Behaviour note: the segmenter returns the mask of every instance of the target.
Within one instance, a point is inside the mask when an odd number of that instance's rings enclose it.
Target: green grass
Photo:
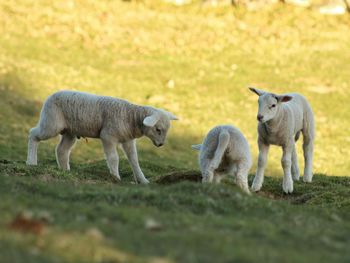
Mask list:
[[[350,177],[329,177],[316,174],[314,184],[296,183],[296,192],[287,196],[282,193],[279,178],[267,177],[263,192],[258,195],[248,196],[242,193],[229,181],[220,185],[204,185],[192,182],[181,182],[164,185],[157,184],[157,177],[166,176],[164,168],[156,166],[146,166],[145,170],[151,177],[152,186],[129,185],[132,180],[131,169],[122,170],[125,176],[123,183],[117,185],[109,182],[108,173],[104,168],[104,163],[100,162],[93,167],[81,165],[75,167],[75,171],[70,173],[60,172],[49,163],[41,167],[26,167],[23,163],[11,162],[0,165],[3,171],[0,177],[1,211],[6,211],[0,221],[2,227],[1,254],[11,260],[15,254],[22,261],[17,251],[22,251],[25,257],[44,262],[51,261],[54,255],[59,261],[76,262],[105,261],[119,261],[118,252],[127,257],[127,261],[152,261],[154,257],[176,262],[212,262],[217,260],[221,262],[254,262],[258,261],[285,262],[308,262],[312,261],[325,262],[348,262],[350,255],[347,249],[350,243],[349,234],[350,229],[349,194]],[[52,221],[48,227],[50,231],[39,237],[28,235],[24,236],[8,231],[6,226],[18,212],[30,210],[35,215],[45,212],[51,216]],[[162,225],[160,230],[153,231],[145,227],[145,223],[150,217]],[[99,229],[103,237],[89,236],[90,229]],[[68,247],[66,253],[62,253],[64,244]],[[96,170],[95,174],[88,169]],[[111,253],[103,252],[111,249]]]
[[[350,150],[350,109],[349,105],[350,39],[348,16],[322,16],[313,11],[279,4],[257,12],[249,12],[240,8],[207,8],[196,3],[183,7],[174,7],[159,1],[70,1],[64,2],[15,0],[0,1],[0,262],[282,262],[349,262],[350,230],[350,181],[347,154]],[[317,133],[314,162],[315,175],[313,184],[295,183],[295,193],[287,197],[281,190],[281,151],[275,147],[271,149],[263,191],[250,197],[243,195],[229,179],[220,185],[204,185],[191,181],[161,184],[159,179],[176,174],[199,176],[196,153],[189,148],[191,144],[200,142],[207,131],[216,124],[231,123],[240,128],[249,141],[254,160],[257,154],[256,127],[257,97],[246,89],[250,85],[280,93],[294,91],[302,93],[309,99],[316,115]],[[132,185],[131,169],[125,159],[121,160],[122,183],[115,184],[108,173],[99,140],[79,141],[72,153],[71,164],[72,172],[58,171],[54,155],[55,139],[39,144],[39,167],[24,166],[28,130],[36,124],[43,101],[49,94],[62,89],[71,89],[124,98],[136,103],[165,108],[180,117],[180,121],[173,123],[166,145],[158,150],[145,138],[138,142],[140,164],[151,186]],[[34,219],[44,212],[52,218],[42,235],[27,234],[11,230],[8,226],[20,211],[32,211]],[[160,223],[161,229],[153,231],[144,226],[150,218]],[[301,167],[302,156],[299,142],[298,150]],[[174,80],[174,88],[167,85],[169,80]]]

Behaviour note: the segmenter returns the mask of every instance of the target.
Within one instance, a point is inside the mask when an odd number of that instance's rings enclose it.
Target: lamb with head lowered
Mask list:
[[[119,169],[119,158],[117,150],[117,145],[121,145],[132,167],[135,181],[144,184],[148,183],[139,165],[136,144],[136,139],[143,136],[150,138],[154,145],[158,147],[163,145],[169,128],[171,120],[178,120],[173,114],[164,110],[151,107],[132,104],[125,100],[105,96],[101,96],[75,91],[60,91],[48,97],[45,102],[40,114],[40,119],[36,127],[32,128],[29,133],[27,165],[37,165],[37,151],[39,142],[56,136],[61,134],[61,139],[56,148],[56,158],[59,167],[65,170],[70,170],[69,160],[70,152],[77,138],[78,137],[97,138],[101,139],[110,173],[118,180],[120,180]]]
[[[214,182],[219,183],[223,176],[221,175],[228,174],[234,177],[237,185],[246,193],[250,194],[248,183],[248,173],[252,164],[248,142],[243,135],[237,128],[230,125],[223,125],[215,127],[209,131],[202,144],[192,145],[192,148],[200,151],[199,158],[199,164],[202,175],[202,182]]]
[[[305,165],[303,178],[304,182],[312,182],[312,176],[313,149],[314,141],[314,117],[313,112],[309,103],[302,95],[295,93],[278,95],[253,88],[249,89],[259,96],[259,106],[257,118],[258,122],[258,144],[259,150],[258,165],[255,177],[252,186],[252,191],[259,191],[262,187],[264,176],[264,170],[266,165],[268,152],[270,145],[276,145],[281,146],[283,150],[283,154],[281,162],[284,172],[283,182],[282,186],[285,193],[293,193],[293,179],[298,181],[300,176],[295,145],[295,143],[299,138],[301,132],[303,135],[303,148]]]

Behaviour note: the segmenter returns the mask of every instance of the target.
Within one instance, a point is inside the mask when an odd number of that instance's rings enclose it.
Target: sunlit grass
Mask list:
[[[111,183],[104,162],[75,167],[71,173],[62,172],[49,163],[40,167],[29,167],[17,162],[1,163],[0,189],[1,195],[0,208],[3,212],[0,221],[0,253],[4,260],[22,262],[66,262],[207,262],[233,260],[241,262],[260,262],[261,258],[267,259],[272,262],[307,262],[314,259],[320,262],[347,262],[350,256],[347,252],[349,227],[349,204],[348,195],[349,177],[329,177],[317,174],[313,184],[297,182],[295,186],[295,193],[287,196],[282,193],[280,178],[267,177],[263,191],[258,195],[248,196],[240,192],[230,181],[221,185],[203,185],[198,183],[186,182],[163,185],[157,184],[157,177],[166,175],[169,168],[143,163],[152,183],[148,187],[129,184],[132,179],[130,167],[126,169],[124,160],[122,164],[123,181],[120,185]],[[10,229],[9,225],[19,211],[31,211],[34,219],[43,213],[49,215],[50,221],[45,226],[43,233],[38,235]],[[150,217],[161,225],[157,230],[148,229],[146,222]],[[250,253],[253,246],[255,253]]]
[[[10,262],[172,262],[253,262],[349,262],[349,176],[350,165],[347,155],[350,150],[350,116],[349,95],[350,49],[349,16],[321,16],[315,11],[278,4],[257,12],[227,7],[211,8],[194,3],[183,7],[174,7],[161,1],[48,1],[15,0],[0,2],[0,238],[1,259]],[[295,183],[295,194],[286,197],[281,190],[281,151],[276,147],[271,149],[263,192],[250,198],[240,193],[230,180],[221,185],[210,186],[187,182],[171,185],[158,185],[157,179],[170,173],[197,169],[197,153],[191,150],[190,145],[201,141],[206,132],[215,125],[229,123],[239,127],[248,139],[255,162],[257,154],[256,137],[257,97],[246,88],[251,85],[278,93],[298,91],[307,97],[315,111],[317,130],[314,163],[315,179],[313,184]],[[136,103],[165,108],[178,116],[181,120],[173,123],[166,146],[156,149],[145,137],[139,141],[139,157],[142,169],[152,183],[149,187],[133,185],[130,165],[122,158],[120,168],[123,181],[119,184],[113,184],[104,160],[99,140],[80,140],[71,154],[71,172],[59,171],[55,162],[54,148],[58,138],[39,144],[39,167],[25,167],[28,130],[36,124],[43,101],[49,94],[62,89],[71,89],[124,98]],[[40,237],[8,231],[8,224],[21,210],[46,211],[54,218],[47,233]],[[151,232],[144,226],[149,216],[162,224],[161,232]],[[300,141],[298,146],[299,162],[303,165]],[[101,234],[91,238],[91,228]]]
[[[310,11],[280,5],[257,13],[240,10],[199,8],[196,4],[181,8],[173,8],[163,4],[158,9],[156,4],[127,3],[119,1],[70,1],[51,4],[47,1],[9,1],[1,3],[0,73],[1,93],[8,93],[0,116],[7,119],[2,126],[2,133],[9,133],[17,123],[21,123],[19,138],[25,141],[27,129],[35,125],[42,101],[50,94],[61,89],[73,89],[125,98],[133,102],[166,108],[179,116],[181,120],[172,127],[168,145],[162,150],[152,148],[148,142],[142,143],[142,147],[164,157],[176,156],[178,166],[195,167],[197,158],[188,146],[192,143],[197,143],[212,126],[224,123],[231,123],[239,127],[247,137],[252,148],[252,152],[256,157],[256,97],[247,90],[247,85],[253,85],[276,92],[296,91],[304,94],[310,101],[316,114],[317,134],[315,149],[315,171],[334,175],[346,175],[350,167],[344,155],[349,151],[350,113],[348,104],[349,88],[348,78],[350,53],[348,46],[350,39],[347,24],[350,20],[345,17],[326,17]],[[93,154],[99,145],[90,149],[78,150],[73,154],[88,158],[101,158],[100,152]],[[20,98],[36,105],[20,111],[10,101]],[[273,148],[268,169],[279,167],[280,152]],[[17,159],[25,159],[25,142],[16,148]],[[17,144],[12,138],[2,138],[2,143]],[[175,85],[167,85],[170,79]],[[8,111],[13,118],[7,118]]]

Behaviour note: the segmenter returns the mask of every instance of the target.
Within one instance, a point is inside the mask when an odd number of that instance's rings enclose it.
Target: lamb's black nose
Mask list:
[[[163,143],[159,143],[161,144],[158,144],[158,148],[159,147],[163,146]]]
[[[264,116],[259,114],[257,116],[257,120],[260,121],[264,118]]]

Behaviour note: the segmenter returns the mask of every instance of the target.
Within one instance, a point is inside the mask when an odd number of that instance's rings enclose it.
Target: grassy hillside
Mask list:
[[[145,172],[151,176],[152,185],[147,187],[131,185],[132,176],[130,169],[121,169],[125,176],[122,184],[114,185],[104,170],[104,163],[100,162],[89,165],[75,167],[73,173],[63,173],[52,167],[52,163],[39,167],[29,168],[17,162],[1,163],[2,173],[0,177],[1,211],[5,211],[1,218],[0,239],[0,251],[3,262],[262,262],[349,262],[350,256],[348,248],[350,244],[349,235],[350,231],[349,194],[350,177],[329,177],[322,175],[317,175],[313,184],[296,183],[297,191],[292,195],[286,196],[281,193],[279,178],[268,177],[264,186],[264,191],[251,197],[244,195],[229,181],[221,185],[203,185],[193,182],[168,183],[173,180],[161,180],[159,175],[176,177],[174,173],[165,175],[172,168],[153,165],[142,162]],[[20,210],[33,213],[31,221],[41,223],[40,218],[45,214],[45,221],[41,224],[44,229],[39,233],[30,225],[23,223],[13,229],[6,226]],[[127,167],[124,161],[121,166]]]
[[[61,89],[72,89],[125,98],[136,103],[147,104],[165,108],[177,114],[181,119],[172,129],[167,148],[154,150],[148,142],[142,143],[143,149],[151,152],[160,158],[171,156],[177,166],[194,168],[196,157],[189,149],[189,143],[200,141],[205,133],[215,124],[232,123],[239,127],[249,139],[254,155],[256,155],[256,126],[257,98],[246,89],[249,84],[276,92],[302,92],[310,101],[317,117],[317,138],[315,149],[315,168],[317,172],[333,175],[347,175],[350,165],[342,156],[349,151],[350,134],[349,87],[348,79],[350,52],[349,17],[335,17],[321,16],[314,12],[287,6],[280,6],[259,12],[248,12],[244,10],[201,8],[196,5],[180,8],[154,4],[139,4],[116,1],[70,1],[50,5],[51,1],[31,1],[22,0],[1,2],[0,77],[2,100],[1,121],[6,124],[1,127],[1,156],[25,159],[25,139],[28,128],[35,125],[42,102],[49,94]],[[73,158],[101,158],[100,147],[78,145]],[[273,169],[280,164],[280,152],[273,149],[268,168]],[[49,148],[42,147],[42,156],[53,157],[52,144]],[[174,81],[174,87],[167,85],[170,79]]]
[[[322,16],[310,10],[280,4],[257,12],[228,8],[210,8],[194,4],[183,7],[174,7],[159,1],[46,1],[14,0],[0,2],[0,209],[0,262],[233,262],[281,261],[286,262],[348,262],[350,239],[350,177],[346,177],[350,168],[347,155],[350,150],[350,116],[349,95],[350,49],[349,16]],[[284,196],[281,189],[280,149],[272,147],[266,173],[268,177],[261,193],[248,197],[240,193],[230,180],[218,186],[204,186],[193,181],[198,177],[197,156],[190,148],[191,143],[199,143],[210,128],[216,124],[231,123],[240,128],[249,141],[256,162],[256,126],[257,97],[247,89],[248,84],[278,93],[294,91],[302,93],[309,99],[316,115],[317,135],[314,161],[315,179],[313,184],[296,183],[294,195]],[[109,176],[99,140],[79,141],[72,153],[70,174],[56,168],[54,151],[57,138],[40,144],[38,168],[24,166],[28,129],[36,124],[43,101],[49,94],[62,89],[71,89],[124,98],[136,103],[161,107],[173,112],[181,119],[172,126],[166,146],[156,149],[146,138],[139,141],[139,154],[141,166],[152,185],[145,187],[131,184],[131,170],[124,158],[121,163],[122,184],[114,184]],[[32,212],[32,219],[24,228],[8,227],[20,211]],[[35,231],[32,224],[38,224],[43,231]],[[302,154],[299,142],[299,159],[302,166]],[[41,213],[50,219],[39,220]],[[192,181],[181,182],[186,177]]]

